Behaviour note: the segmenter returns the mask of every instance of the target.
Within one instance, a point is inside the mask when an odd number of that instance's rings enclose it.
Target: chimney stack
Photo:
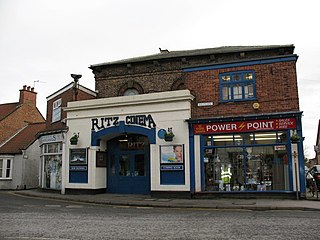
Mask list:
[[[23,87],[24,88],[20,90],[20,96],[19,103],[22,104],[26,103],[28,102],[34,104],[32,105],[36,105],[36,97],[37,93],[35,91],[34,93],[34,88],[29,86],[24,85]]]

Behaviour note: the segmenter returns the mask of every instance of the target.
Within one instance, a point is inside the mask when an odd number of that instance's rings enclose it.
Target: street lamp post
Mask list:
[[[79,74],[71,74],[71,76],[74,80],[74,85],[73,87],[75,99],[73,100],[77,101],[78,89],[78,83],[79,79],[83,76]]]

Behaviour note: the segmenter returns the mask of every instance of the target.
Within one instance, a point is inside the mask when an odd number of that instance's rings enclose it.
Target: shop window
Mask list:
[[[235,147],[233,148],[223,148],[205,149],[204,158],[204,163],[205,175],[204,179],[205,181],[205,191],[225,191],[240,190],[240,186],[244,186],[243,158],[243,149]]]
[[[242,71],[240,72],[232,72],[228,73],[220,74],[220,99],[222,102],[246,100],[251,100],[256,98],[255,94],[255,79],[254,72],[252,71]]]
[[[260,133],[250,134],[250,140],[256,144],[272,144],[277,142],[277,133],[275,132],[264,132]]]
[[[212,146],[213,142],[212,141],[212,136],[204,136],[204,146]]]
[[[56,122],[61,120],[61,105],[62,101],[63,100],[59,99],[53,102],[52,115],[52,122]]]
[[[289,190],[289,167],[288,163],[287,150],[285,145],[276,145],[272,146],[257,146],[229,147],[205,147],[203,152],[204,172],[204,191],[271,191],[276,190],[285,191]]]
[[[62,157],[62,144],[60,143],[51,143],[49,144],[45,144],[42,146],[43,160],[43,174],[44,178],[43,181],[43,185],[45,188],[52,189],[61,189],[61,179]]]
[[[262,147],[261,146],[257,147],[246,147],[246,166],[245,170],[246,174],[246,179],[245,186],[246,190],[262,191],[275,190],[283,190],[281,191],[289,190],[289,170],[287,158],[287,152],[285,147],[270,146],[266,146]]]
[[[55,153],[61,153],[62,151],[62,144],[58,143],[54,143],[50,144],[47,144],[43,145],[43,152],[44,154]]]
[[[216,146],[223,146],[238,145],[242,145],[243,143],[243,139],[241,135],[237,134],[232,134],[230,135],[220,135],[212,136],[213,140],[213,145]]]
[[[12,177],[12,159],[4,158],[2,159],[0,159],[0,179],[11,179]]]
[[[287,131],[271,131],[269,132],[263,132],[241,133],[230,134],[210,135],[203,136],[204,144],[203,150],[204,178],[203,186],[205,191],[272,191],[277,190],[282,191],[286,191],[290,190],[289,177],[289,167],[287,151]]]
[[[273,132],[266,132],[254,133],[250,134],[250,139],[251,143],[258,144],[269,144],[282,143],[286,143],[287,141],[286,132],[282,131],[275,132],[275,131]]]

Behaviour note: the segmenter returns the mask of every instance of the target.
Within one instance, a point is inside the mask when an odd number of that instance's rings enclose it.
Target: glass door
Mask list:
[[[110,145],[111,152],[109,156],[108,171],[108,192],[118,193],[141,194],[148,194],[150,191],[150,174],[149,163],[150,165],[149,156],[148,145],[145,146],[142,141],[140,142],[135,142],[128,140],[128,142],[123,142],[119,143],[115,141]],[[136,138],[128,138],[131,139],[138,139]]]

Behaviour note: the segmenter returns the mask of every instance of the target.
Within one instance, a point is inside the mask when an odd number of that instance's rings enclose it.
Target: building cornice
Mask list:
[[[64,111],[68,112],[82,110],[88,110],[105,108],[126,106],[151,104],[160,103],[164,103],[182,101],[193,101],[194,97],[189,90],[180,90],[176,91],[172,91],[155,93],[145,94],[130,96],[123,96],[107,98],[96,99],[80,101],[73,102],[69,102],[67,107],[63,108]]]

